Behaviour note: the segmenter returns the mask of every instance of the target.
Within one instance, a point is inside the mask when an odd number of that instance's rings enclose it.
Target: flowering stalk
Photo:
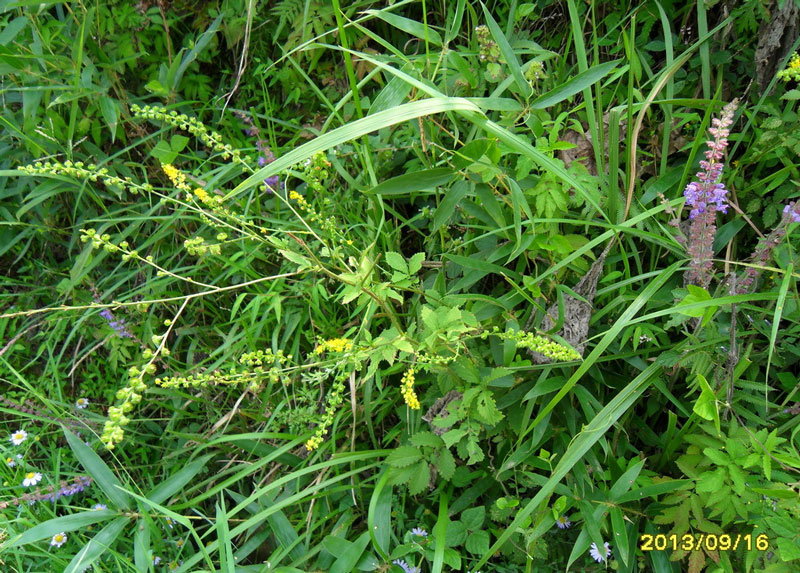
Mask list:
[[[782,219],[772,232],[764,239],[760,241],[750,258],[752,266],[748,267],[745,272],[743,277],[738,280],[736,286],[736,294],[745,294],[750,291],[761,272],[761,267],[764,267],[770,260],[773,252],[786,235],[786,228],[791,223],[800,222],[800,202],[791,202],[784,207]]]
[[[64,480],[60,482],[58,486],[53,485],[47,487],[42,490],[38,489],[32,493],[23,495],[4,502],[0,503],[0,509],[4,509],[10,505],[18,505],[21,503],[26,503],[32,505],[40,501],[51,501],[55,503],[60,498],[74,495],[83,491],[92,484],[92,478],[88,476],[77,476],[71,481]]]
[[[724,151],[727,146],[728,131],[739,102],[735,99],[724,107],[720,117],[712,119],[712,127],[708,130],[715,140],[706,142],[708,149],[705,153],[706,159],[700,162],[702,170],[696,174],[697,181],[693,181],[685,188],[686,205],[691,207],[690,216],[691,223],[687,245],[687,250],[691,260],[685,279],[686,284],[696,284],[705,288],[710,283],[712,267],[713,243],[716,230],[716,211],[727,213],[727,190],[719,181],[724,165],[723,161]]]

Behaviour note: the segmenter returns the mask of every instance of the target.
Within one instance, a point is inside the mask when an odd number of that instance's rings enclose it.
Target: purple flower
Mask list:
[[[416,567],[408,565],[404,560],[400,559],[395,559],[392,563],[402,568],[405,573],[421,573],[420,569]]]
[[[800,222],[800,212],[798,212],[799,205],[794,202],[792,202],[784,207],[783,211],[783,215],[786,216],[788,215],[790,221],[795,223]]]
[[[421,528],[416,527],[411,530],[412,535],[420,537],[426,537],[428,536],[428,532],[422,528]]]
[[[100,312],[100,316],[105,319],[109,326],[116,331],[117,335],[122,338],[134,338],[133,334],[131,334],[126,325],[124,319],[115,320],[113,315],[110,310],[106,309]]]
[[[691,208],[689,216],[691,223],[687,245],[687,250],[690,257],[690,267],[685,276],[686,283],[693,283],[705,287],[709,284],[711,277],[714,236],[716,232],[716,211],[727,213],[727,191],[724,185],[719,182],[724,165],[722,161],[728,142],[729,128],[733,121],[733,116],[738,104],[736,99],[724,107],[720,117],[712,119],[712,127],[708,130],[715,139],[705,142],[708,148],[705,154],[705,159],[700,162],[701,171],[696,174],[696,180],[689,183],[684,191],[687,206]]]

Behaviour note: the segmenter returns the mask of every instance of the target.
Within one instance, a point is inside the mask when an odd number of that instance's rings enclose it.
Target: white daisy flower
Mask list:
[[[152,555],[152,557],[151,557],[153,565],[158,565],[161,563],[161,559],[160,557],[156,555]]]
[[[607,542],[604,543],[604,550],[605,555],[601,554],[597,547],[596,543],[592,542],[590,546],[590,555],[593,559],[599,563],[606,561],[611,555],[611,551],[609,543]]]
[[[569,528],[572,524],[571,522],[566,515],[561,515],[556,521],[556,526],[560,529],[564,529]]]
[[[26,431],[22,430],[18,430],[18,431],[12,434],[9,438],[13,445],[17,446],[23,443],[27,439],[28,435]]]
[[[51,546],[60,547],[67,541],[67,534],[63,533],[58,533],[53,536],[50,543]]]
[[[108,509],[107,505],[100,503],[98,503],[92,506],[92,510],[97,511],[106,510]]]
[[[7,466],[12,468],[16,466],[16,461],[11,457],[7,457],[5,460],[5,462]]]
[[[42,478],[42,474],[38,472],[29,472],[25,474],[25,477],[22,483],[23,486],[28,487],[35,486],[40,482]]]
[[[78,409],[86,409],[89,405],[89,400],[85,398],[80,398],[76,401],[75,406]]]
[[[167,517],[165,518],[167,526],[171,529],[173,528],[174,520],[169,517]]]

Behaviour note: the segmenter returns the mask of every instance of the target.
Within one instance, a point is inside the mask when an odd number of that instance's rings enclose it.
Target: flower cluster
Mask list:
[[[248,127],[242,131],[249,137],[256,138],[256,146],[259,153],[257,160],[258,167],[262,168],[276,159],[275,155],[270,149],[267,141],[261,138],[261,130],[255,125],[251,116],[244,112],[234,110],[234,114],[245,123]],[[261,189],[270,193],[283,188],[283,183],[278,175],[273,175],[265,179]]]
[[[111,174],[107,168],[100,168],[94,164],[85,164],[81,162],[73,162],[68,160],[63,163],[59,162],[36,162],[32,165],[20,166],[18,170],[29,175],[69,176],[94,182],[100,181],[109,187],[125,189],[137,195],[140,191],[149,192],[153,191],[153,186],[149,184],[137,184],[129,177],[121,178]]]
[[[791,80],[800,81],[800,54],[795,53],[784,70],[778,72],[777,77],[787,82]]]
[[[24,405],[19,404],[0,394],[0,403],[11,409],[40,418],[52,421],[65,426],[77,433],[85,429],[91,422],[83,419],[79,421],[72,418],[58,418],[50,415],[40,410],[30,401],[26,401]],[[28,437],[28,433],[23,430],[13,433],[9,439],[14,445],[19,445]]]
[[[255,391],[260,387],[262,380],[267,379],[274,384],[278,382],[282,374],[282,367],[288,360],[281,350],[274,354],[271,350],[258,350],[241,356],[239,360],[240,364],[250,367],[250,370],[242,370],[232,367],[226,372],[216,370],[211,372],[181,376],[155,379],[154,383],[163,388],[206,388],[210,386],[225,385],[248,384],[248,389]]]
[[[791,202],[784,207],[782,219],[772,232],[765,238],[761,240],[749,259],[751,266],[747,267],[743,277],[738,279],[734,290],[735,294],[746,294],[752,288],[762,269],[770,260],[774,251],[786,235],[786,229],[789,224],[800,222],[800,202]]]
[[[349,352],[353,349],[353,344],[351,340],[346,338],[333,338],[335,339],[321,340],[315,349],[313,354],[321,354],[325,352]]]
[[[705,154],[705,159],[700,162],[701,171],[696,174],[697,180],[689,183],[684,192],[687,206],[691,207],[690,216],[691,224],[687,244],[687,250],[690,257],[690,265],[685,277],[685,282],[697,284],[705,288],[710,283],[711,277],[714,236],[716,232],[716,211],[727,212],[727,191],[723,184],[719,182],[724,165],[722,161],[728,141],[729,129],[738,103],[735,99],[724,107],[720,117],[712,119],[712,127],[708,130],[715,140],[706,142],[708,148]]]
[[[215,255],[221,255],[221,243],[207,243],[204,238],[200,237],[193,238],[184,240],[184,247],[191,256],[202,256],[208,253]],[[223,237],[221,241],[228,237],[223,233],[219,233],[216,238]]]
[[[100,316],[105,319],[108,324],[117,334],[120,338],[134,338],[134,335],[129,331],[124,319],[116,320],[109,309],[105,309],[100,312]],[[86,405],[76,405],[80,409],[85,408],[88,403],[87,401]]]
[[[38,489],[32,493],[23,495],[4,502],[0,503],[0,509],[4,509],[11,505],[17,505],[24,503],[31,505],[41,501],[50,501],[54,503],[60,498],[74,495],[82,492],[92,484],[92,478],[88,476],[77,476],[71,481],[61,481],[58,486],[49,486],[43,490]],[[37,472],[29,472],[22,484],[31,487],[25,483],[36,485],[42,478],[41,474]]]
[[[324,414],[314,434],[306,443],[306,450],[312,451],[318,448],[324,440],[324,436],[333,421],[336,412],[343,399],[345,388],[344,382],[348,376],[348,372],[339,372],[335,377],[331,390],[328,395]]]
[[[135,405],[141,402],[142,394],[147,388],[144,379],[145,375],[153,375],[158,370],[154,362],[161,354],[168,355],[169,351],[163,344],[164,337],[160,335],[153,335],[150,342],[157,347],[155,351],[146,348],[142,353],[142,358],[149,362],[141,369],[136,366],[131,366],[128,371],[128,381],[126,386],[117,391],[116,398],[119,402],[119,406],[111,406],[108,410],[108,419],[105,423],[101,436],[101,440],[110,450],[125,437],[123,427],[130,423],[130,419],[127,415]],[[171,320],[165,322],[171,325]]]
[[[407,406],[414,410],[420,409],[420,403],[417,395],[414,389],[415,379],[415,372],[414,368],[409,368],[404,374],[401,381],[401,393]]]
[[[161,121],[190,133],[201,141],[207,147],[221,154],[224,160],[231,159],[236,162],[242,162],[241,153],[233,148],[229,145],[223,143],[221,135],[208,129],[205,125],[196,118],[181,114],[174,110],[169,111],[163,107],[153,106],[141,107],[135,104],[131,106],[131,110],[136,116],[153,120]]]
[[[495,326],[491,331],[484,331],[480,337],[484,339],[491,334],[499,337],[504,340],[508,340],[513,341],[517,348],[525,348],[539,353],[555,361],[570,361],[581,360],[581,355],[573,349],[562,345],[548,339],[540,335],[535,335],[529,332],[508,330],[504,332],[500,331],[499,327]]]
[[[533,85],[537,83],[540,79],[548,77],[545,72],[544,63],[538,60],[533,60],[529,65],[524,75],[526,80]]]
[[[475,28],[476,35],[479,45],[479,60],[494,63],[499,61],[501,55],[499,47],[492,39],[491,33],[486,25],[480,25]]]

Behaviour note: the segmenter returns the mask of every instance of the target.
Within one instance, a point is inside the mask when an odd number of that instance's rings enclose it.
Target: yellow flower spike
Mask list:
[[[401,381],[401,393],[403,396],[405,402],[409,408],[416,410],[420,408],[418,397],[414,389],[415,377],[415,372],[414,368],[409,368],[405,373]]]

